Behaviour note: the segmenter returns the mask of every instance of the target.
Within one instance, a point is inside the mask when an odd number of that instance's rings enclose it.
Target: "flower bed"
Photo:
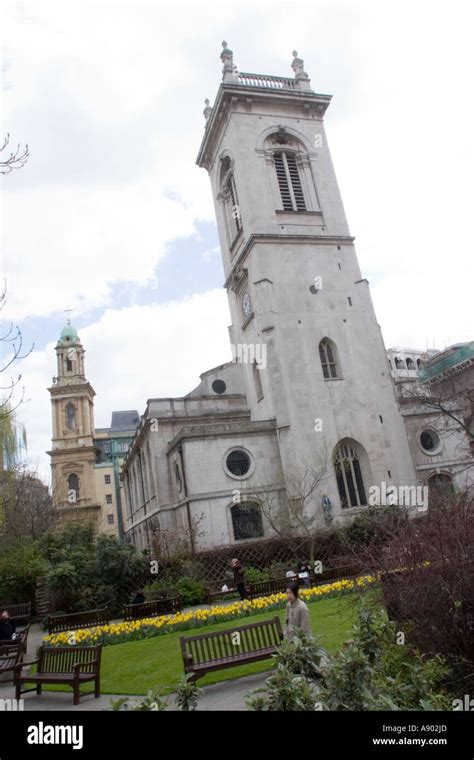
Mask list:
[[[207,609],[199,609],[184,611],[171,615],[126,622],[113,623],[88,629],[82,629],[72,632],[64,632],[47,635],[42,643],[52,646],[64,646],[70,644],[72,635],[76,645],[110,645],[153,637],[176,631],[183,631],[237,619],[265,612],[284,608],[287,602],[286,593],[278,593],[251,600],[238,601],[225,605],[217,605]],[[307,589],[301,589],[299,597],[309,604],[322,596],[339,595],[353,591],[356,587],[363,587],[373,583],[378,579],[373,576],[362,576],[355,579],[345,579]]]

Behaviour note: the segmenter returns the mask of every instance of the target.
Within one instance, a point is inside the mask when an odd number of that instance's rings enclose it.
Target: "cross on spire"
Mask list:
[[[64,311],[68,314],[74,310],[69,307],[65,310]],[[68,316],[67,323],[70,324],[71,324],[70,316]]]

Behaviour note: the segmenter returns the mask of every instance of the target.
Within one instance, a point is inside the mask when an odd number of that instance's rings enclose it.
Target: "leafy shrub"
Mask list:
[[[162,688],[158,687],[153,690],[149,690],[146,696],[141,698],[136,699],[128,697],[123,697],[117,700],[111,700],[109,710],[114,711],[167,711],[167,701],[163,699]]]
[[[360,612],[358,621],[354,627],[354,637],[344,649],[331,658],[329,669],[325,675],[320,697],[325,710],[438,710],[449,709],[450,701],[442,689],[442,684],[448,673],[448,668],[440,656],[428,660],[410,646],[397,644],[395,627],[389,620],[385,610],[371,610],[363,606]]]
[[[384,610],[362,606],[358,620],[353,630],[353,638],[334,656],[328,657],[317,641],[309,639],[301,632],[290,641],[284,640],[275,657],[277,665],[276,673],[266,680],[265,686],[248,695],[247,704],[251,710],[310,710],[321,709],[335,711],[390,710],[450,710],[451,701],[441,687],[448,673],[447,665],[440,656],[428,659],[409,646],[396,644],[396,631]]]
[[[286,577],[286,573],[289,569],[288,564],[281,561],[274,561],[268,566],[267,570],[271,579],[280,579]]]
[[[132,546],[107,536],[95,536],[90,526],[80,526],[72,525],[60,530],[52,531],[42,536],[37,545],[47,564],[45,579],[50,590],[55,594],[56,606],[71,612],[106,606],[114,613],[120,613],[124,604],[129,602],[131,594],[143,585],[149,566],[147,557],[139,552]]]
[[[176,586],[172,586],[166,579],[156,579],[156,580],[144,587],[143,590],[146,600],[149,601],[161,598],[159,597],[178,595],[178,590]]]
[[[270,573],[266,570],[260,570],[256,568],[252,567],[245,567],[245,578],[248,583],[256,583],[270,580]]]
[[[193,711],[196,709],[197,703],[202,691],[196,684],[191,673],[188,673],[181,678],[176,687],[176,703],[180,711]]]
[[[283,665],[292,673],[296,675],[301,675],[311,680],[315,680],[321,676],[321,660],[328,655],[325,650],[319,644],[319,638],[313,638],[308,636],[302,631],[297,631],[295,636],[290,639],[284,639],[278,651],[277,659],[278,663]]]
[[[204,586],[201,582],[189,577],[182,577],[176,585],[179,593],[181,594],[183,606],[192,606],[204,603],[206,598],[206,591]]]
[[[169,701],[164,698],[162,687],[156,687],[152,690],[149,690],[146,696],[140,698],[124,697],[114,700],[110,700],[110,704],[109,711],[166,711],[169,707]],[[175,690],[176,698],[176,705],[179,711],[194,711],[202,692],[192,680],[192,674],[187,674],[181,678],[177,685]]]
[[[35,544],[20,541],[3,548],[0,554],[0,597],[2,602],[17,603],[29,601],[34,605],[37,578],[43,575],[46,569],[46,563],[39,552]]]
[[[245,699],[248,709],[255,711],[314,711],[318,696],[317,686],[303,676],[291,672],[289,668],[279,662],[274,673],[265,681],[265,687],[252,691]]]

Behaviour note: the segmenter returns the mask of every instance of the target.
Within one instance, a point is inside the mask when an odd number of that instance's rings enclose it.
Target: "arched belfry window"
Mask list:
[[[76,410],[74,404],[68,403],[66,407],[66,412],[67,428],[70,430],[76,428]]]
[[[307,212],[321,214],[321,208],[318,200],[316,162],[317,154],[310,140],[292,123],[292,126],[278,125],[264,130],[258,143],[257,153],[261,155],[265,162],[271,195],[276,213],[287,212]]]
[[[74,473],[69,475],[68,480],[68,501],[71,503],[75,503],[79,498],[79,480],[77,474]]]
[[[339,443],[335,450],[333,460],[335,471],[337,484],[342,508],[358,507],[367,505],[366,491],[363,478],[362,461],[366,456],[364,449],[357,443],[346,440]]]
[[[335,344],[331,340],[324,338],[319,345],[319,354],[324,378],[329,379],[340,378],[341,376],[338,366],[337,350]]]
[[[300,176],[295,153],[287,151],[278,151],[273,154],[278,183],[282,202],[284,210],[295,211],[306,211],[306,205]]]
[[[233,163],[228,155],[221,159],[220,190],[219,198],[223,201],[230,242],[231,244],[242,228],[242,220],[233,168]]]

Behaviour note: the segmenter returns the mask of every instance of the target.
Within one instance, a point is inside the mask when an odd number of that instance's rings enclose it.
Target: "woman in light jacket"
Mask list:
[[[307,636],[312,636],[309,618],[309,612],[306,604],[298,597],[299,589],[299,585],[296,581],[292,581],[288,585],[286,592],[288,601],[286,609],[284,633],[287,638],[293,637],[296,629],[302,629]]]

